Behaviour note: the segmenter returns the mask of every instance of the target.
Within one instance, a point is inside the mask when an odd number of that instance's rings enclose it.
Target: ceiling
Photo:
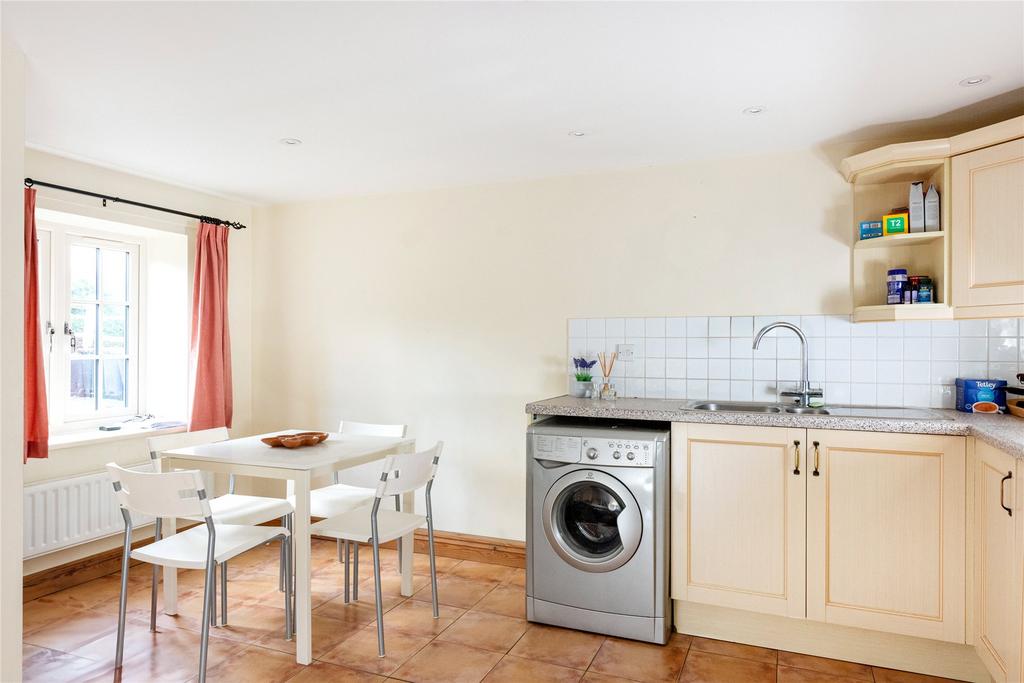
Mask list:
[[[667,164],[812,146],[856,130],[891,122],[924,119],[1024,86],[1024,2],[792,3],[344,3],[322,2],[185,3],[3,2],[3,28],[26,53],[28,66],[27,143],[33,147],[231,196],[270,203],[361,193],[411,190]],[[984,86],[960,87],[958,81],[980,73],[992,76]],[[762,115],[740,113],[752,104],[767,107]],[[304,144],[289,148],[278,141],[298,137]]]

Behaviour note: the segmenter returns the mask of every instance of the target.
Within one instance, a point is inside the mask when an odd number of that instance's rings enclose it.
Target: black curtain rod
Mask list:
[[[234,222],[206,216],[199,215],[159,206],[134,201],[84,190],[36,180],[29,178],[25,178],[24,183],[26,187],[40,186],[92,197],[103,200],[103,206],[108,201],[125,204],[195,219],[211,224],[220,225],[236,229],[246,229],[245,225],[238,222]]]

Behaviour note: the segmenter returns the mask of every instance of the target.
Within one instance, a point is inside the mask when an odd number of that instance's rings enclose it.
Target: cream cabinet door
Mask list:
[[[672,489],[672,598],[792,617],[805,616],[805,527],[806,483],[805,430],[794,429],[676,423],[672,429],[671,485]]]
[[[953,303],[957,317],[1013,316],[1024,315],[1024,138],[953,157],[952,163],[952,247]]]
[[[994,679],[1000,683],[1021,681],[1022,670],[1021,595],[1024,571],[1020,516],[1024,513],[1017,491],[1021,490],[1015,459],[1010,456],[978,440],[975,449],[975,521],[974,642],[976,650]]]
[[[807,430],[810,443],[807,518],[808,571],[807,606],[808,618],[832,623],[961,643],[965,642],[965,437],[821,430]]]

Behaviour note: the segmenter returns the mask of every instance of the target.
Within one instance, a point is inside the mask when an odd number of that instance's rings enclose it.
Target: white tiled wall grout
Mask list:
[[[620,396],[687,399],[775,400],[777,392],[795,385],[800,375],[800,346],[795,334],[777,329],[764,338],[758,350],[752,350],[752,334],[768,323],[781,320],[799,325],[808,337],[810,378],[814,386],[823,388],[827,403],[952,408],[955,398],[953,384],[956,377],[1003,379],[1015,384],[1015,374],[1024,371],[1024,319],[852,323],[848,316],[666,317],[642,318],[574,319],[568,320],[568,363],[571,379],[572,357],[596,358],[599,351],[613,352],[619,344],[633,344],[634,361],[617,361],[612,377]],[[599,366],[595,366],[595,380],[600,378]]]

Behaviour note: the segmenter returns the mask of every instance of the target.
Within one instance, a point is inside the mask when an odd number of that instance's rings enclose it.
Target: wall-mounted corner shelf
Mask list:
[[[930,304],[889,305],[880,305],[858,306],[854,308],[853,318],[854,322],[918,320],[940,320],[953,318],[953,309],[945,303],[932,303]]]
[[[873,238],[858,240],[853,247],[858,250],[867,249],[873,249],[903,246],[909,246],[926,244],[940,240],[944,238],[946,233],[943,231],[934,231],[930,232],[922,232],[891,235]]]

